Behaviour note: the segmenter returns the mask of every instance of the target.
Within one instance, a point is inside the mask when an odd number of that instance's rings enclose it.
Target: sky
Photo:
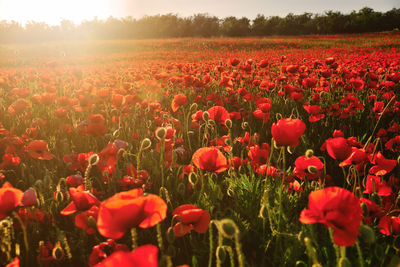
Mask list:
[[[244,16],[250,19],[254,19],[258,14],[262,14],[266,16],[271,16],[275,15],[283,17],[289,13],[300,14],[306,12],[323,14],[327,10],[340,11],[343,13],[348,13],[354,10],[358,11],[360,9],[367,6],[377,11],[385,12],[393,8],[400,8],[400,0],[200,0],[196,1],[182,0],[0,0],[0,21],[3,20],[9,21],[13,20],[23,24],[29,21],[35,21],[44,22],[51,25],[58,25],[62,19],[67,19],[77,24],[85,20],[92,20],[95,16],[99,19],[105,19],[111,16],[118,18],[130,16],[136,18],[140,18],[146,15],[152,15],[172,13],[185,17],[198,13],[206,13],[222,18],[229,16],[233,16],[240,17]]]

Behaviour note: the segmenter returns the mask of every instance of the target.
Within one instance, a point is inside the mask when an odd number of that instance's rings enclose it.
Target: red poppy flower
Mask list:
[[[193,205],[189,204],[185,204],[178,207],[174,210],[172,214],[177,216],[177,220],[179,221],[173,228],[176,237],[180,237],[188,233],[193,230],[199,233],[204,233],[207,231],[210,221],[210,215],[208,211],[200,209]]]
[[[393,152],[400,152],[400,135],[399,135],[389,140],[385,143],[385,148]]]
[[[270,148],[268,143],[263,143],[261,148],[257,145],[250,147],[249,150],[248,155],[251,160],[251,165],[255,168],[261,165],[266,163],[268,159],[270,151]]]
[[[302,179],[314,180],[318,178],[322,173],[324,166],[321,160],[315,156],[307,157],[305,155],[298,157],[295,162],[295,168],[293,172],[296,176]]]
[[[192,157],[193,164],[198,168],[206,171],[219,173],[225,171],[228,167],[227,160],[223,154],[215,147],[202,147],[195,152]]]
[[[369,161],[373,164],[377,164],[376,165],[370,168],[369,172],[370,174],[379,175],[384,175],[392,171],[397,164],[397,161],[395,160],[386,159],[382,154],[380,151],[378,153],[374,155],[374,157]]]
[[[301,120],[297,119],[285,118],[287,119],[280,119],[277,123],[273,123],[271,129],[271,133],[275,141],[278,146],[289,146],[294,147],[298,145],[300,141],[299,140],[300,136],[305,132],[306,126]]]
[[[230,118],[229,112],[223,107],[221,106],[214,106],[207,110],[208,114],[209,112],[209,118],[213,120],[218,124],[225,125],[225,121]]]
[[[100,205],[100,201],[93,195],[88,191],[84,191],[83,186],[82,184],[81,186],[77,188],[72,188],[74,187],[69,188],[69,192],[72,200],[72,202],[63,209],[60,213],[63,215],[70,215],[78,211],[85,211],[89,209],[94,205],[98,206]]]
[[[21,205],[22,198],[24,193],[20,190],[13,187],[10,183],[7,182],[6,181],[0,189],[0,220],[8,216],[17,206]]]
[[[75,216],[75,225],[80,228],[84,230],[89,234],[93,234],[97,231],[95,223],[91,223],[91,220],[96,223],[98,216],[99,207],[95,205],[88,210],[83,212],[81,212]]]
[[[347,158],[338,165],[341,167],[348,166],[353,164],[355,165],[364,163],[368,158],[366,153],[364,149],[360,149],[355,147],[352,147],[352,152],[348,158]]]
[[[264,67],[268,66],[268,60],[266,59],[264,59],[259,62],[258,63],[258,67],[261,68],[266,68]]]
[[[145,245],[137,248],[131,252],[119,251],[113,253],[108,257],[105,260],[94,266],[99,267],[113,267],[117,266],[130,267],[158,267],[158,248],[153,245]]]
[[[363,192],[363,193],[370,194],[375,192],[377,195],[382,196],[388,196],[390,195],[392,191],[390,186],[387,185],[386,181],[381,181],[381,177],[377,176],[369,175],[367,175],[366,188]]]
[[[97,223],[99,233],[104,236],[115,239],[119,239],[130,229],[135,227],[148,228],[154,226],[166,218],[167,205],[163,199],[156,195],[150,194],[143,196],[143,189],[134,189],[132,190],[118,193],[101,203]]]
[[[330,138],[326,140],[326,149],[328,153],[333,159],[342,160],[343,160],[349,157],[352,151],[351,147],[346,139],[342,137],[337,137],[335,138]]]
[[[386,216],[382,216],[380,219],[378,226],[379,230],[382,234],[388,235],[392,235],[397,236],[400,234],[400,217],[396,217],[392,216],[393,217]]]
[[[18,257],[15,257],[12,261],[5,266],[6,267],[19,267],[20,265],[20,261]]]
[[[308,224],[321,223],[334,230],[333,237],[336,244],[340,246],[351,246],[356,243],[362,216],[362,210],[360,206],[358,198],[351,192],[345,189],[338,187],[328,187],[310,193],[309,200],[308,209],[304,209],[301,213],[299,219],[301,223]]]
[[[91,267],[101,262],[114,252],[119,251],[124,251],[128,252],[130,249],[124,244],[119,244],[114,241],[115,240],[109,239],[105,242],[103,242],[93,247],[92,251],[89,258],[89,266]]]
[[[241,61],[237,58],[229,58],[228,63],[230,66],[235,66],[239,64],[240,62]]]
[[[29,155],[33,158],[39,159],[42,160],[50,160],[54,158],[54,155],[47,151],[47,143],[43,140],[33,140],[35,141],[31,141],[27,146],[27,151]]]
[[[179,94],[175,96],[172,102],[171,107],[172,111],[175,112],[179,109],[179,107],[186,104],[187,103],[187,99],[186,95],[182,94]]]

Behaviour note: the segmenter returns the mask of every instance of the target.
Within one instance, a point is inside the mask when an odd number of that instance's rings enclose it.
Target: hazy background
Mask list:
[[[383,12],[391,9],[400,7],[400,0],[277,0],[248,0],[244,1],[220,0],[203,0],[199,1],[177,0],[65,0],[0,0],[0,21],[5,20],[9,21],[13,20],[23,24],[31,20],[43,22],[52,25],[58,25],[61,19],[66,19],[72,21],[76,24],[86,20],[90,20],[96,17],[99,19],[105,19],[111,16],[118,18],[122,17],[131,16],[136,19],[148,15],[152,15],[172,13],[176,14],[182,17],[191,16],[197,13],[205,13],[222,18],[230,16],[242,17],[246,17],[252,20],[259,14],[267,16],[286,16],[288,13],[299,14],[306,12],[317,14],[322,14],[326,11],[330,10],[345,13],[360,9],[367,6],[377,11]]]

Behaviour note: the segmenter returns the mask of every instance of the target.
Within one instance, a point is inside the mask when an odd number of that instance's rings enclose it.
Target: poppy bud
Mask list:
[[[55,197],[57,202],[63,202],[64,198],[64,196],[62,192],[61,191],[57,191],[56,193],[56,197]]]
[[[100,158],[97,154],[94,154],[90,156],[89,161],[88,159],[89,165],[95,166],[93,165],[95,165],[99,162]]]
[[[226,127],[230,129],[231,127],[232,129],[232,120],[228,119],[224,121],[226,122],[225,123]]]
[[[398,236],[396,236],[393,241],[393,245],[392,245],[393,247],[397,252],[400,251],[400,237]]]
[[[43,181],[42,180],[38,180],[34,183],[34,187],[39,189],[39,190],[43,188]]]
[[[174,227],[169,227],[167,231],[166,238],[169,244],[173,244],[175,240],[175,234],[173,228]]]
[[[209,114],[206,110],[204,113],[203,111],[202,117],[204,121],[208,121],[209,119]]]
[[[216,250],[216,257],[221,263],[225,263],[224,262],[226,258],[226,252],[224,247],[220,246],[218,246]]]
[[[385,255],[384,249],[383,249],[381,245],[377,244],[376,243],[374,250],[374,254],[377,259],[382,259]]]
[[[184,196],[186,190],[185,188],[185,184],[181,183],[179,183],[177,189],[178,194],[181,194],[179,195]]]
[[[234,221],[230,219],[223,219],[218,222],[219,230],[223,236],[230,239],[234,237],[234,235],[238,233],[238,229]]]
[[[368,207],[363,201],[361,204],[362,205],[360,205],[363,211],[363,217],[366,217],[367,216],[369,212]]]
[[[340,259],[338,263],[338,267],[351,267],[351,263],[347,257],[344,257],[340,258]]]
[[[197,184],[198,180],[197,174],[193,172],[192,171],[189,175],[188,179],[189,181],[193,186]]]
[[[166,136],[166,132],[167,133],[165,128],[164,127],[160,127],[157,129],[155,134],[158,140],[164,140]]]
[[[315,166],[311,165],[307,167],[308,172],[312,174],[317,174],[318,170]]]
[[[55,260],[59,261],[63,259],[64,257],[64,251],[61,246],[59,242],[58,242],[54,248],[53,248],[52,252],[52,256]]]
[[[368,226],[366,225],[361,225],[359,229],[360,237],[361,235],[362,240],[369,244],[370,244],[374,243],[376,239],[374,231]],[[399,244],[400,245],[400,241]],[[400,248],[400,246],[398,247]]]
[[[198,107],[198,104],[197,103],[193,103],[190,107],[190,111],[192,112],[196,112]]]
[[[142,140],[141,145],[141,150],[148,150],[146,149],[150,148],[151,144],[151,140],[148,138],[146,138]]]
[[[305,152],[305,156],[308,158],[312,157],[314,153],[315,152],[311,149],[309,149]]]
[[[303,261],[297,261],[295,264],[296,267],[304,267],[302,266],[306,267],[308,265]]]

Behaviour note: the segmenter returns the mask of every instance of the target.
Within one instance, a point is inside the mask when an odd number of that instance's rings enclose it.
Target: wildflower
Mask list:
[[[278,146],[289,146],[294,147],[298,145],[300,141],[299,140],[300,137],[304,132],[306,128],[305,124],[301,120],[297,119],[285,118],[287,119],[280,119],[277,123],[273,123],[271,129],[271,133],[275,141]]]
[[[193,230],[199,233],[204,233],[207,231],[210,221],[210,215],[208,211],[200,209],[193,205],[189,204],[185,204],[178,207],[172,213],[177,219],[179,221],[173,228],[176,237],[180,237],[188,233]]]
[[[148,228],[154,226],[166,218],[167,205],[163,199],[156,195],[150,194],[143,196],[143,189],[131,189],[133,190],[118,193],[111,197],[101,203],[97,223],[99,233],[104,236],[115,239],[119,239],[130,229],[135,227]]]
[[[186,95],[182,94],[179,94],[175,96],[172,102],[171,107],[172,111],[175,112],[179,109],[179,107],[186,104],[187,103],[187,99]]]
[[[24,193],[20,190],[13,187],[10,183],[7,182],[6,181],[0,189],[0,220],[8,216],[17,206],[21,205],[21,203]]]
[[[29,155],[33,158],[39,159],[42,160],[50,160],[54,158],[54,155],[47,151],[47,143],[43,140],[33,140],[35,141],[31,141],[27,146],[27,151]]]
[[[115,266],[134,267],[158,267],[158,248],[153,245],[145,245],[137,248],[131,252],[117,251],[113,253],[108,257],[94,267],[111,267]]]
[[[301,213],[299,219],[301,223],[308,224],[321,223],[334,230],[333,237],[335,244],[342,246],[352,246],[356,243],[362,216],[362,210],[360,206],[358,198],[354,194],[347,190],[339,187],[329,187],[311,192],[309,198],[308,209],[304,209]]]
[[[195,152],[192,157],[193,164],[198,168],[206,171],[219,173],[225,171],[228,167],[227,160],[223,154],[215,147],[202,147]]]

